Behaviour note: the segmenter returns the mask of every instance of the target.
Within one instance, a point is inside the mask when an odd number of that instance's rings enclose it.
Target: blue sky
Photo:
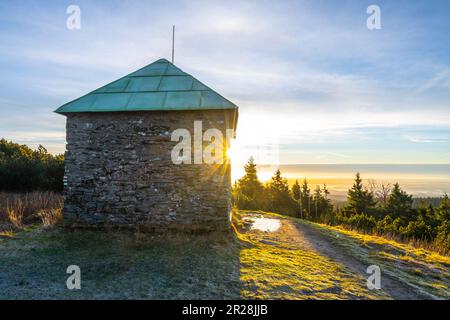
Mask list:
[[[0,136],[35,147],[41,143],[53,152],[63,152],[65,142],[65,118],[52,112],[60,105],[162,57],[170,58],[171,44],[171,25],[177,25],[175,64],[216,90],[240,106],[240,119],[234,155],[241,162],[254,153],[260,163],[274,161],[266,156],[275,150],[277,161],[284,163],[450,163],[450,1],[262,1],[0,1]],[[67,8],[71,3],[81,7],[81,30],[66,29]],[[381,10],[381,30],[367,30],[367,6],[377,4]]]

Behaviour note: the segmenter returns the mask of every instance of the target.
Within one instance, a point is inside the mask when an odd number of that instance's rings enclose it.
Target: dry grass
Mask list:
[[[234,238],[212,239],[204,235],[191,235],[172,233],[155,234],[151,233],[108,230],[101,232],[83,229],[50,228],[43,232],[42,228],[28,228],[13,235],[0,233],[0,258],[2,270],[0,274],[0,299],[243,299],[381,299],[390,298],[382,292],[370,291],[366,288],[365,272],[361,275],[333,256],[315,249],[313,238],[300,237],[296,224],[302,224],[317,232],[317,238],[324,236],[337,252],[345,252],[344,256],[360,262],[364,265],[379,264],[385,274],[417,287],[417,291],[429,292],[437,297],[448,297],[449,272],[446,258],[433,253],[422,252],[380,239],[278,215],[285,220],[279,232],[267,233],[249,229],[240,215],[233,215],[234,222],[241,222]],[[70,264],[82,265],[82,290],[66,290],[64,272]],[[274,213],[264,215],[278,217]]]
[[[366,288],[364,278],[353,272],[349,268],[314,249],[309,240],[300,233],[289,217],[274,216],[274,218],[280,217],[281,227],[279,231],[271,232],[265,232],[251,229],[249,220],[243,218],[249,218],[248,214],[254,214],[269,215],[263,212],[241,211],[235,211],[233,215],[233,223],[235,223],[237,237],[243,245],[240,254],[240,279],[242,283],[241,297],[248,299],[371,299],[388,299],[389,295],[383,292],[371,291]]]
[[[363,231],[359,229],[343,225],[336,225],[324,224],[331,228],[335,228],[359,234],[381,238],[413,247],[417,249],[422,249],[435,252],[438,254],[446,256],[450,256],[450,253],[447,248],[438,245],[435,241],[431,241],[422,239],[409,238],[405,239],[398,235],[390,233],[373,232],[369,232]]]
[[[153,235],[141,233],[137,234],[124,230],[109,230],[67,229],[58,226],[50,229],[36,228],[27,228],[11,237],[7,235],[0,237],[0,299],[173,299],[240,299],[239,263],[239,243],[197,235],[180,235],[174,239],[174,234]],[[68,266],[73,264],[80,265],[82,272],[82,290],[67,290],[65,272]]]
[[[40,210],[37,214],[40,217],[43,224],[46,227],[54,225],[60,221],[62,217],[62,206],[60,207]]]
[[[51,192],[46,192],[37,191],[33,192],[20,194],[18,193],[0,193],[0,229],[6,230],[11,228],[18,229],[22,229],[28,223],[39,220],[46,226],[52,225],[59,221],[62,217],[63,199],[61,195]]]
[[[11,223],[17,228],[21,229],[23,226],[23,219],[25,211],[25,202],[22,201],[19,197],[15,196],[10,199],[7,198],[6,205],[6,215],[10,223]]]
[[[325,236],[338,245],[346,252],[368,264],[377,264],[383,269],[385,273],[405,283],[433,299],[448,299],[450,293],[449,289],[450,277],[450,257],[445,255],[419,247],[408,244],[397,242],[391,239],[367,234],[363,234],[340,227],[333,227],[326,225],[307,222],[298,220],[300,222],[313,227]]]
[[[340,226],[331,226],[324,224],[320,224],[296,218],[288,217],[274,213],[258,212],[262,215],[269,216],[292,220],[307,227],[313,228],[321,235],[332,243],[336,245],[336,250],[342,252],[368,266],[373,264],[379,265],[385,274],[393,279],[403,283],[420,296],[429,299],[448,299],[450,296],[450,257],[422,247],[417,243],[407,243],[398,242],[392,239],[388,239],[384,236],[377,236],[369,234],[364,234],[357,231],[347,229]]]

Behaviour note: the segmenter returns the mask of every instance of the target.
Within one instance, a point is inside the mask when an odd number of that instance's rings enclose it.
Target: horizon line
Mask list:
[[[283,166],[290,165],[450,165],[450,161],[449,163],[406,163],[408,162],[402,163],[358,163],[306,163],[278,163],[280,164],[272,163],[259,163],[255,162],[256,165],[265,165],[263,166],[269,165],[271,166],[276,165],[280,166],[281,165],[285,165]],[[242,162],[242,164],[246,164],[248,162]]]

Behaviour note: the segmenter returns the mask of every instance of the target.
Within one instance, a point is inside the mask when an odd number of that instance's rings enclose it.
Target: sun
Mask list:
[[[234,149],[231,145],[226,151],[226,154],[227,158],[231,160],[235,159],[237,155],[236,154],[235,147]]]

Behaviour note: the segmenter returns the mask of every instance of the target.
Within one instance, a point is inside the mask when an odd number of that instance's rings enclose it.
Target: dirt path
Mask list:
[[[279,249],[288,248],[305,252],[309,251],[335,263],[335,264],[343,267],[347,272],[355,277],[358,286],[362,287],[366,287],[366,280],[369,275],[366,272],[368,265],[356,258],[346,253],[337,245],[325,237],[312,227],[298,223],[292,220],[277,217],[281,223],[281,227],[277,231],[271,232],[256,230],[251,230],[247,232],[251,239],[265,245],[269,245]],[[425,299],[429,298],[418,293],[408,285],[383,273],[381,269],[382,274],[381,281],[381,285],[382,289],[379,293],[393,299]],[[318,270],[310,269],[311,274]],[[302,277],[308,277],[304,273]],[[328,277],[325,273],[323,277]]]
[[[331,242],[319,234],[313,229],[308,227],[288,220],[284,220],[284,224],[292,224],[296,229],[298,237],[302,238],[304,243],[320,253],[334,260],[343,264],[350,269],[364,277],[369,276],[366,272],[368,266],[350,255],[343,253],[341,249]],[[410,286],[396,279],[394,279],[384,274],[382,277],[382,289],[390,296],[394,299],[406,300],[413,299],[424,299],[429,298],[413,291]]]

